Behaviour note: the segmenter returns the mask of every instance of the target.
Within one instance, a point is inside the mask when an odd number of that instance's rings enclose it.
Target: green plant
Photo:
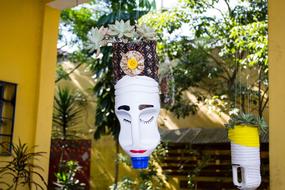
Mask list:
[[[90,30],[88,34],[89,44],[90,51],[92,52],[96,49],[97,54],[96,54],[98,58],[100,51],[100,47],[105,46],[110,42],[110,43],[115,42],[132,42],[144,40],[155,40],[156,36],[155,31],[151,28],[145,25],[131,25],[129,20],[125,22],[122,20],[118,21],[116,20],[114,24],[109,24],[107,28],[105,28],[102,26],[98,29],[97,27]]]
[[[69,128],[79,123],[81,117],[80,113],[81,109],[77,106],[76,97],[72,92],[72,91],[65,87],[66,88],[58,88],[58,89],[57,93],[54,99],[54,104],[53,123],[54,127],[61,129],[61,134],[57,134],[53,135],[56,136],[60,135],[63,139],[64,140],[69,136],[68,131]]]
[[[134,189],[135,184],[136,184],[132,179],[128,177],[125,177],[121,180],[123,181],[118,182],[117,187],[116,184],[111,185],[109,188],[111,190],[113,190],[115,188],[118,190],[125,190]]]
[[[190,190],[194,190],[197,189],[197,184],[195,182],[195,177],[198,177],[200,173],[204,167],[208,166],[208,164],[210,160],[211,159],[209,155],[203,155],[203,154],[199,152],[197,152],[193,153],[201,156],[201,161],[197,163],[197,164],[193,170],[189,172],[189,174],[187,176],[187,183],[188,187]]]
[[[233,128],[238,125],[246,125],[254,127],[258,127],[261,131],[262,132],[266,133],[268,129],[267,123],[266,122],[263,117],[258,117],[252,114],[248,113],[238,113],[240,114],[236,114],[232,115],[230,119],[227,124],[224,125],[228,128]]]
[[[43,171],[43,168],[38,165],[37,166],[34,162],[37,158],[42,157],[45,152],[35,152],[32,150],[36,147],[29,148],[27,144],[22,144],[20,140],[20,138],[18,144],[12,144],[11,147],[12,152],[11,153],[11,161],[2,161],[7,165],[0,167],[0,175],[1,177],[5,176],[9,176],[12,177],[12,182],[10,185],[9,183],[5,181],[1,181],[0,184],[6,185],[8,190],[12,190],[12,189],[16,190],[20,186],[25,187],[23,186],[28,186],[30,190],[34,187],[37,189],[39,188],[43,190],[45,190],[47,186],[47,184],[44,179],[42,175],[38,172],[40,171],[38,170]],[[35,179],[37,178],[35,177],[40,178],[44,185],[39,184]],[[4,148],[8,148],[4,144],[0,145]]]
[[[67,72],[66,72],[61,64],[58,64],[56,70],[56,81],[54,82],[57,82],[61,80],[62,79],[66,80],[70,80],[70,78]]]
[[[54,183],[56,187],[55,189],[58,190],[84,190],[85,188],[85,184],[80,182],[79,180],[75,178],[76,173],[81,169],[81,167],[78,163],[78,162],[71,160],[67,161],[62,161],[59,166],[59,170],[55,175],[57,179],[56,183],[55,181]]]

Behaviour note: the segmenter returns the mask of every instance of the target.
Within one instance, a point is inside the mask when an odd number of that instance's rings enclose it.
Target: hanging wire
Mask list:
[[[248,108],[247,112],[250,113],[251,109],[250,105],[251,107],[250,99],[251,101],[251,88],[249,88],[248,83],[250,79],[250,75],[251,71],[249,69],[249,72],[247,76],[247,82],[246,86],[247,92],[246,90],[247,94],[248,98],[247,96],[248,100]],[[245,18],[245,27],[247,27],[248,22],[248,18],[246,13]]]
[[[237,107],[237,82],[235,82],[234,85],[234,109],[238,108]],[[236,68],[237,68],[238,65],[237,60],[237,52],[236,50],[234,58],[236,59],[234,59]]]
[[[247,101],[248,99],[247,104],[247,113],[250,113],[250,93],[249,89],[250,89],[248,85],[248,82],[250,78],[249,79],[250,73],[248,73],[246,77],[246,87]]]
[[[239,103],[240,107],[240,110],[244,111],[243,110],[242,106],[242,102],[243,100],[242,101],[243,96],[242,98],[243,95],[242,92],[243,94],[242,89],[242,82],[241,73],[241,69],[242,69],[240,65],[238,65],[238,69],[239,79],[239,84],[240,98],[239,97],[240,101],[240,105]],[[240,53],[240,49],[238,49],[239,55],[238,56],[240,60],[240,55],[239,57]]]

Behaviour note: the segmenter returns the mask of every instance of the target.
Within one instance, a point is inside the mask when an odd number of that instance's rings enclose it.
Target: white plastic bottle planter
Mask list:
[[[119,142],[124,151],[131,157],[133,169],[143,169],[148,167],[149,156],[160,142],[160,135],[158,130],[157,121],[160,109],[159,86],[157,80],[157,59],[155,51],[155,41],[148,41],[150,42],[128,43],[113,43],[113,56],[114,76],[116,80],[115,89],[115,113],[120,123],[120,127]]]
[[[159,143],[160,141],[160,136],[158,131],[157,122],[157,118],[160,110],[159,97],[159,92],[157,83],[155,80],[151,81],[144,79],[148,77],[140,76],[130,77],[125,75],[115,86],[115,112],[120,122],[121,130],[120,129],[119,140],[120,144],[125,152],[132,158],[132,164],[134,168],[146,168],[148,165],[148,160],[150,155]],[[121,88],[116,88],[122,83],[129,84]],[[144,82],[146,85],[139,85],[140,82]]]
[[[261,182],[260,167],[260,153],[259,146],[260,148],[258,128],[250,126],[243,125],[236,126],[232,129],[229,129],[228,134],[229,138],[231,141],[231,150],[232,162],[233,182],[239,189],[246,190],[254,190],[258,188]],[[238,179],[238,172],[239,168],[241,172],[241,179]]]

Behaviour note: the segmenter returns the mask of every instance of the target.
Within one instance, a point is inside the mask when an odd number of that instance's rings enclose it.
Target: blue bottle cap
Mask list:
[[[146,169],[148,166],[149,157],[131,157],[132,163],[132,167],[135,169]]]

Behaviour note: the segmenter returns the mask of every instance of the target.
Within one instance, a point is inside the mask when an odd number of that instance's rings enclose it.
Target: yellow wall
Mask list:
[[[40,0],[12,0],[1,2],[0,9],[0,23],[1,27],[0,32],[0,80],[17,83],[18,85],[13,141],[17,142],[19,138],[23,143],[27,143],[31,146],[38,145],[38,151],[44,151],[48,153],[45,157],[39,161],[41,165],[46,171],[42,173],[47,180],[50,141],[52,106],[55,73],[56,57],[56,48],[58,28],[59,11],[48,7]],[[10,158],[0,156],[0,160],[5,160]]]
[[[285,76],[284,78],[285,70],[285,27],[284,23],[285,17],[285,0],[270,0],[269,3],[269,68],[269,75],[270,87],[269,92],[270,96],[269,107],[270,105],[269,119],[270,129],[269,133],[270,143],[270,184],[271,190],[281,190],[285,189],[285,150],[284,146],[285,142],[285,129],[284,125],[285,107],[285,103],[284,99],[285,95]]]

